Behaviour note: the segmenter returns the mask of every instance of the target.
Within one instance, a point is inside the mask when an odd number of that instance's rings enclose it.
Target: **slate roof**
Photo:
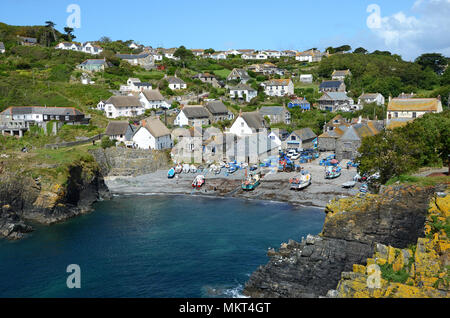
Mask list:
[[[319,89],[328,88],[333,88],[337,89],[341,86],[343,82],[341,81],[323,81],[320,85]]]
[[[313,132],[311,128],[304,128],[302,129],[293,131],[293,133],[294,133],[301,138],[302,141],[313,139],[317,137],[317,135]]]
[[[142,106],[138,98],[134,96],[112,96],[104,103],[107,104],[111,104],[115,106],[116,107],[125,107],[138,106]]]
[[[274,79],[264,82],[265,87],[266,86],[288,86],[290,84],[291,80],[289,79]]]
[[[60,116],[73,115],[84,115],[83,113],[76,109],[72,107],[55,107],[33,106],[12,106],[5,110],[0,114],[5,115],[17,115],[36,114],[40,114]]]
[[[185,114],[188,119],[207,118],[209,118],[209,113],[205,107],[198,105],[194,106],[185,106],[181,111]]]
[[[264,106],[259,109],[259,113],[263,116],[276,116],[281,115],[284,113],[285,109],[283,106]]]
[[[185,82],[181,79],[177,77],[171,76],[169,76],[165,78],[168,82],[170,84],[185,84]]]
[[[239,76],[242,79],[250,79],[250,77],[247,71],[243,69],[240,69],[236,68],[232,70],[232,71],[228,76],[228,78],[230,78],[234,76],[236,76],[235,74],[236,72],[238,77]]]
[[[147,57],[151,54],[149,53],[143,53],[139,54],[116,54],[117,57],[121,59],[131,60],[134,59],[142,59]]]
[[[86,60],[79,65],[98,65],[107,64],[107,62],[103,59],[90,59]]]
[[[334,100],[341,100],[341,101],[350,99],[345,92],[326,92],[318,99],[321,100],[325,100],[329,99]]]
[[[214,115],[224,114],[228,114],[228,108],[224,105],[222,101],[210,101],[206,106],[210,113]]]
[[[133,127],[130,125],[128,121],[110,121],[106,129],[105,134],[110,136],[121,135],[125,135],[127,131],[127,130],[129,126],[133,132]]]
[[[230,87],[230,90],[240,90],[244,91],[242,90],[253,91],[257,91],[250,86],[242,83],[239,83],[239,84],[233,87]]]
[[[332,74],[332,76],[346,76],[350,74],[350,70],[335,70]]]

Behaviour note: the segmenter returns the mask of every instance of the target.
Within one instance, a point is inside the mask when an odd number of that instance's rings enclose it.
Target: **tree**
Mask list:
[[[358,54],[364,54],[368,53],[368,51],[362,47],[358,47],[360,48],[355,49],[353,53]]]
[[[215,50],[211,48],[204,50],[204,54],[211,54],[215,53]]]
[[[443,74],[441,78],[441,84],[444,85],[450,85],[450,67],[447,67],[446,71]]]
[[[55,33],[55,28],[53,28],[57,25],[54,22],[50,21],[46,21],[46,26],[49,30],[51,35],[53,36],[53,40],[56,41],[57,41],[56,32]],[[51,41],[50,40],[47,44],[49,47],[51,42]]]
[[[77,37],[73,35],[74,29],[69,27],[64,27],[64,32],[66,32],[67,39],[70,43],[71,42]]]
[[[425,53],[427,54],[423,54],[416,59],[415,63],[419,64],[422,68],[424,70],[428,67],[432,69],[435,73],[439,74],[443,73],[448,63],[447,58],[442,55],[443,54],[437,53]]]
[[[186,60],[190,58],[194,57],[194,55],[191,51],[187,49],[183,46],[180,46],[174,53],[173,55],[176,57],[181,59],[182,60]]]
[[[112,42],[111,38],[110,38],[106,36],[102,36],[99,41],[99,42],[107,44]]]

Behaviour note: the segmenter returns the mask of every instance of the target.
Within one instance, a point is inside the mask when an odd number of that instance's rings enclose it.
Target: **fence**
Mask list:
[[[106,134],[99,134],[97,135],[87,139],[70,142],[66,142],[55,144],[49,144],[45,145],[45,148],[56,149],[64,147],[70,147],[85,144],[90,143],[97,140],[101,140],[101,138]]]

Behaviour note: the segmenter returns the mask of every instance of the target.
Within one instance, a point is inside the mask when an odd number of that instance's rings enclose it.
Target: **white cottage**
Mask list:
[[[141,121],[141,127],[139,127],[133,136],[132,140],[135,147],[141,149],[147,149],[160,150],[172,148],[173,145],[170,132],[166,126],[156,117],[151,117]]]
[[[170,105],[165,99],[162,95],[159,90],[145,90],[141,92],[140,91],[139,98],[140,102],[141,102],[145,109],[154,109],[163,108],[167,109],[170,108]]]
[[[264,130],[267,126],[265,122],[263,117],[257,112],[248,112],[246,113],[240,113],[239,117],[235,121],[231,127],[230,126],[229,132],[236,135],[240,137],[252,134]]]
[[[138,98],[134,96],[111,96],[105,103],[104,107],[107,118],[128,117],[133,117],[141,115],[145,112],[145,109]]]
[[[274,79],[265,82],[260,85],[264,87],[265,93],[266,95],[271,96],[278,96],[280,97],[288,95],[293,95],[294,93],[294,85],[291,79]]]
[[[230,87],[230,98],[237,100],[241,100],[246,102],[250,102],[253,98],[257,97],[257,91],[251,87],[245,84],[241,83],[238,84],[238,85],[234,87]]]

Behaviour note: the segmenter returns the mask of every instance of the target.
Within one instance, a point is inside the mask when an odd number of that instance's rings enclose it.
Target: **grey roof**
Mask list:
[[[243,113],[240,115],[245,121],[249,127],[254,129],[256,130],[265,128],[265,124],[264,119],[258,112],[245,112],[247,113]]]
[[[328,98],[327,97],[328,95],[331,100],[348,100],[350,99],[345,92],[327,92],[322,95],[319,100],[323,100]]]
[[[267,134],[263,133],[254,134],[242,137],[237,141],[236,146],[236,153],[241,154],[251,154],[251,152],[256,150],[257,155],[262,155],[267,153],[273,149],[278,148],[278,145],[273,142],[268,136]]]
[[[2,42],[0,42],[0,49],[5,49],[4,43]]]
[[[379,93],[365,93],[363,94],[358,98],[363,99],[373,99],[377,97],[378,97]]]
[[[149,53],[142,53],[140,54],[116,54],[117,57],[121,59],[131,59],[129,60],[138,59],[142,59],[147,57],[151,54]]]
[[[116,107],[123,107],[138,106],[142,106],[138,98],[134,96],[112,96],[104,103],[107,104],[112,104]]]
[[[185,84],[185,82],[181,79],[177,77],[171,76],[169,76],[165,78],[168,82],[170,84]]]
[[[264,106],[259,109],[259,113],[263,116],[273,116],[282,115],[285,110],[286,109],[282,106]]]
[[[188,119],[207,118],[209,118],[209,113],[205,107],[201,106],[185,106],[181,111],[185,114]]]
[[[250,86],[242,83],[239,83],[239,84],[233,87],[230,87],[230,90],[242,90],[253,91],[257,91]]]
[[[133,127],[126,121],[112,121],[110,122],[109,122],[105,132],[105,134],[110,136],[119,135],[125,135],[129,127],[133,132]]]
[[[292,133],[294,133],[301,138],[302,141],[313,139],[317,137],[317,135],[310,129],[312,128],[302,128],[304,129],[296,130]]]
[[[53,115],[57,116],[76,115],[83,115],[83,113],[76,109],[72,107],[54,107],[32,106],[11,106],[0,114],[7,115],[15,115],[36,114]]]
[[[158,91],[160,90],[144,90],[142,93],[148,101],[155,101],[164,100],[164,98],[160,92]]]
[[[228,108],[224,105],[222,101],[210,101],[206,106],[206,107],[213,115],[220,114],[228,114]]]
[[[103,59],[89,59],[85,61],[80,64],[81,65],[98,65],[107,64],[107,62]]]
[[[320,89],[325,88],[336,88],[336,89],[340,87],[341,86],[343,82],[341,81],[323,81],[320,85]]]
[[[349,75],[346,73],[350,71],[348,70],[336,70],[333,72],[333,76],[344,76]]]
[[[250,79],[250,77],[247,71],[243,69],[240,69],[236,68],[232,70],[232,72],[227,76],[230,78],[231,78],[233,73],[237,73],[237,77],[238,76],[242,79]]]
[[[147,82],[134,82],[133,85],[139,87],[143,86],[141,87],[151,86],[151,84]]]
[[[144,125],[143,125],[155,138],[164,136],[168,135],[172,134],[171,133],[167,127],[163,124],[159,118],[155,117],[150,117],[143,120]]]

